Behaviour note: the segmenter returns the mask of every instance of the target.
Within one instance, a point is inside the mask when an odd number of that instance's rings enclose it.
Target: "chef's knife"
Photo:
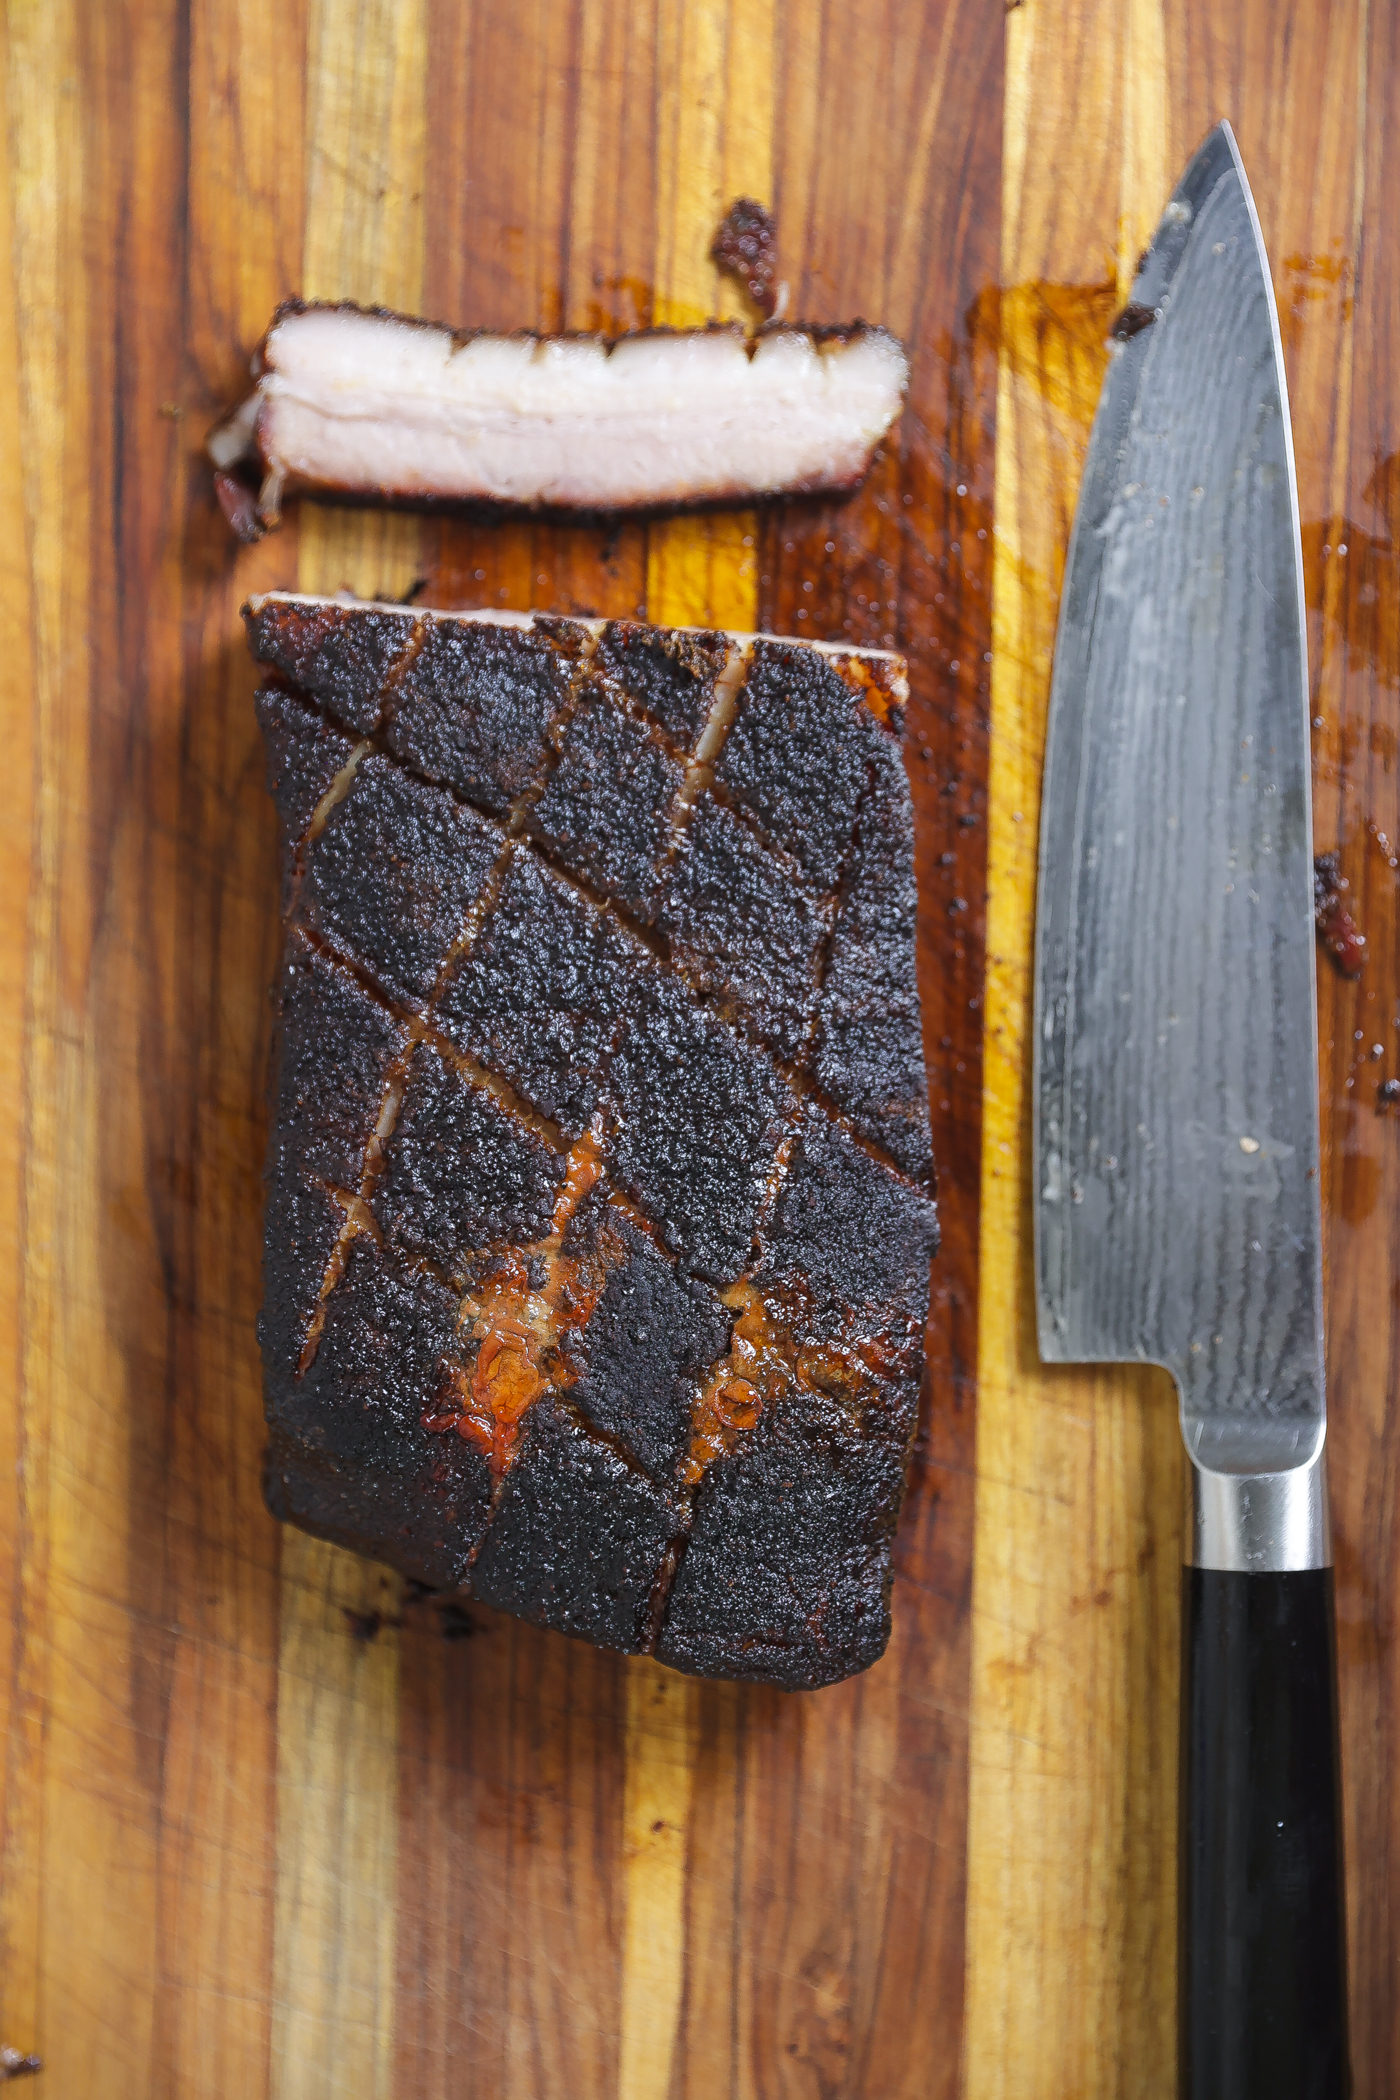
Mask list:
[[[1348,2091],[1333,1591],[1326,1494],[1309,729],[1300,531],[1284,368],[1266,254],[1236,142],[1222,123],[1191,160],[1142,263],[1102,390],[1082,481],[1064,583],[1053,677],[1041,824],[1036,966],[1035,1199],[1039,1345],[1046,1361],[1144,1361],[1168,1367],[1177,1384],[1191,1493],[1183,1609],[1180,2001],[1181,2091],[1193,2100],[1329,2100]]]

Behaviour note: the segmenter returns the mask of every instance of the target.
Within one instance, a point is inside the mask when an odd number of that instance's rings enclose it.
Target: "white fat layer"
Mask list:
[[[908,702],[908,686],[905,659],[897,651],[781,635],[766,631],[722,630],[732,649],[716,687],[717,703],[723,690],[736,689],[754,642],[773,642],[827,656],[838,665],[846,659],[892,666],[888,689],[897,701]],[[360,610],[403,614],[403,603],[358,599],[346,590],[333,595],[279,591],[250,596],[247,607],[255,616],[265,605],[282,603],[306,606],[352,606]],[[446,610],[414,606],[414,617],[422,621],[468,622],[532,631],[536,620],[535,613],[486,607]],[[594,645],[609,622],[601,617],[566,615],[571,625],[583,629]],[[693,633],[708,636],[715,630],[702,627],[670,626],[665,631],[677,634]]]
[[[646,506],[854,482],[900,410],[908,365],[899,344],[877,331],[820,344],[801,331],[764,335],[752,349],[737,332],[625,337],[610,349],[600,340],[482,336],[457,344],[446,330],[348,311],[314,309],[279,321],[265,343],[259,431],[268,471],[281,478],[405,497],[476,498],[516,505],[576,508]]]
[[[207,453],[216,469],[227,471],[254,452],[256,422],[260,397],[254,392],[221,424],[211,432],[206,442]]]

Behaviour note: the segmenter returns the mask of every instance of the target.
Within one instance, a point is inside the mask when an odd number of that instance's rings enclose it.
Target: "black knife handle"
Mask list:
[[[1179,1909],[1180,2092],[1184,2100],[1344,2100],[1351,2090],[1348,2056],[1344,1902],[1333,1575],[1330,1567],[1275,1573],[1247,1573],[1189,1566],[1184,1570]]]

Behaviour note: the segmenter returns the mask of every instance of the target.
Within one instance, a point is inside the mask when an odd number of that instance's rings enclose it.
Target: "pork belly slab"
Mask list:
[[[281,847],[285,929],[265,1213],[266,1495],[275,1514],[443,1588],[622,1652],[651,1652],[683,1671],[805,1688],[835,1681],[874,1662],[889,1638],[891,1547],[918,1404],[936,1218],[915,964],[912,818],[899,741],[905,680],[898,658],[769,638],[524,616],[436,613],[274,594],[245,607]]]
[[[276,524],[284,498],[300,490],[406,504],[481,503],[526,510],[645,510],[734,501],[781,493],[853,489],[901,408],[908,364],[896,339],[864,324],[829,331],[772,325],[750,339],[737,327],[637,333],[621,337],[461,334],[406,317],[349,306],[295,304],[280,308],[255,360],[257,392],[209,441],[214,465],[225,473],[247,461],[261,479],[257,508],[262,526]]]

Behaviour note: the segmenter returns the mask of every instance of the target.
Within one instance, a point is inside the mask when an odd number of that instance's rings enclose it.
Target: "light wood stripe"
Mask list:
[[[728,8],[690,0],[662,14],[659,51],[656,186],[657,228],[654,317],[657,326],[692,327],[719,315],[729,319],[743,312],[743,294],[720,278],[708,256],[721,215],[735,196],[746,193],[771,202],[773,0],[733,0]],[[647,599],[650,618],[666,623],[753,627],[758,602],[756,521],[753,512],[728,512],[654,527],[648,538]]]
[[[81,9],[60,3],[9,8],[6,52],[14,264],[26,301],[18,367],[32,648],[35,828],[28,934],[24,1299],[20,1346],[21,1578],[5,1809],[5,2011],[43,2052],[56,2087],[135,2100],[148,2092],[156,1941],[156,1835],[151,1768],[137,1715],[136,1651],[141,1635],[131,1626],[132,1367],[109,1286],[103,1177],[136,1171],[143,1135],[140,1107],[104,1162],[101,1054],[94,1017],[101,962],[88,866],[94,795],[90,770],[97,486],[88,449],[107,412],[93,397],[101,368],[85,347],[93,297],[84,216],[91,147],[86,96],[92,85]],[[81,1948],[81,2022],[54,1987]]]
[[[1164,37],[1158,0],[1086,8],[1073,38],[1044,0],[1030,0],[1008,16],[1001,343],[998,386],[985,1073],[981,1239],[968,1937],[966,2088],[971,2100],[1053,2100],[1063,2095],[1167,2095],[1174,2092],[1174,1816],[1180,1461],[1172,1391],[1161,1373],[1042,1368],[1036,1350],[1031,1262],[1029,1020],[1039,780],[1059,584],[1077,474],[1097,398],[1108,322],[1167,192]],[[1055,191],[1070,167],[1118,239],[1102,259],[1056,249]]]
[[[331,2095],[389,2100],[393,2092],[397,1880],[399,1636],[387,1623],[369,1641],[354,1638],[351,1614],[393,1613],[397,1586],[376,1566],[289,1529],[283,1539],[278,1687],[277,1866],[274,1937],[274,2020],[270,2091],[275,2100],[328,2100]],[[348,297],[417,312],[422,298],[427,66],[426,5],[413,0],[314,0],[308,32],[307,190],[303,282],[306,297]],[[298,517],[297,587],[387,598],[402,594],[419,572],[423,528],[416,517],[305,506]]]
[[[47,1484],[51,1421],[48,1314],[54,1284],[58,1125],[48,1088],[54,1073],[55,813],[51,805],[34,810],[26,778],[37,755],[55,745],[52,631],[44,684],[37,683],[35,627],[42,616],[50,630],[58,614],[51,588],[43,605],[33,587],[35,540],[61,470],[54,391],[60,260],[55,168],[64,140],[52,91],[44,93],[42,70],[62,63],[72,34],[71,17],[60,8],[42,26],[37,8],[6,21],[3,92],[9,160],[3,194],[0,248],[15,272],[0,352],[0,382],[11,405],[0,426],[0,461],[7,516],[19,526],[6,548],[4,639],[16,682],[6,728],[28,747],[16,773],[27,790],[6,799],[7,824],[14,824],[13,916],[8,919],[4,960],[8,984],[22,988],[29,1028],[7,1030],[8,1041],[23,1051],[23,1069],[6,1071],[6,1099],[22,1105],[27,1127],[14,1155],[18,1184],[4,1208],[15,1242],[3,1250],[18,1302],[7,1304],[6,1334],[13,1337],[14,1408],[5,1410],[0,1456],[0,1550],[7,1601],[0,1652],[0,1711],[4,1748],[0,1820],[0,2014],[5,2038],[28,2050],[48,2041],[41,2004],[44,1734],[49,1681],[45,1621],[50,1544]],[[32,262],[36,320],[18,341],[12,317]],[[57,555],[51,536],[46,550],[50,572]]]
[[[708,252],[718,221],[734,196],[746,193],[771,202],[773,14],[771,0],[737,0],[727,9],[692,0],[661,16],[658,57],[656,324],[686,326],[740,313],[741,296],[721,283]],[[671,2090],[686,1977],[686,1887],[699,1723],[699,1687],[647,1660],[627,1665],[623,1853],[624,1919],[618,2100],[657,2100]],[[754,627],[758,607],[757,522],[752,511],[668,522],[648,532],[647,614],[661,623]]]

